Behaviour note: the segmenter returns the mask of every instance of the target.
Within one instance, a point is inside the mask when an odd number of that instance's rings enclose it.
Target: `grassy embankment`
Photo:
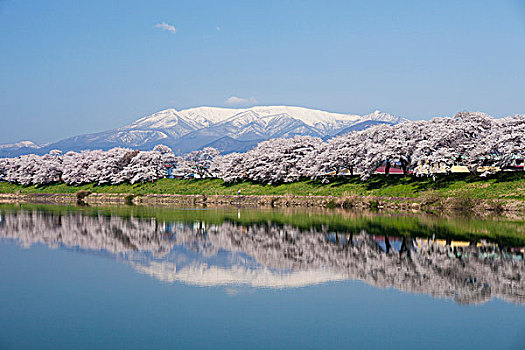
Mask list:
[[[445,176],[440,176],[434,181],[430,178],[403,177],[398,175],[391,175],[387,177],[383,175],[373,176],[369,181],[362,181],[357,177],[335,179],[329,183],[324,184],[319,181],[308,180],[292,183],[276,185],[266,185],[248,182],[244,182],[233,184],[225,184],[222,180],[216,179],[188,180],[160,179],[154,183],[109,185],[98,186],[94,184],[78,186],[70,186],[63,184],[53,184],[39,187],[15,185],[4,182],[0,183],[0,193],[16,193],[20,191],[24,193],[75,193],[79,191],[90,191],[94,193],[126,193],[138,195],[157,194],[174,194],[235,195],[240,188],[242,195],[289,195],[306,196],[310,195],[323,196],[361,196],[413,198],[435,195],[446,197],[455,197],[468,195],[471,199],[498,199],[525,200],[525,173],[521,172],[514,173],[502,173],[486,178],[460,174]]]

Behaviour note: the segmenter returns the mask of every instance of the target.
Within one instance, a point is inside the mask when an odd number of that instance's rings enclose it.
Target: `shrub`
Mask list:
[[[92,193],[91,191],[80,190],[76,192],[77,204],[83,205],[85,204],[84,199]]]
[[[424,194],[421,204],[423,206],[427,207],[442,208],[444,207],[445,197],[439,191],[431,190]]]
[[[452,200],[452,208],[459,211],[468,212],[472,211],[475,207],[476,205],[476,201],[475,199],[468,190],[463,190],[465,191],[458,191],[455,196]]]
[[[134,204],[133,201],[134,197],[135,199],[135,195],[131,194],[127,195],[126,195],[124,199],[126,205],[132,205]]]
[[[338,206],[336,202],[335,204],[335,202],[331,200],[332,201],[327,202],[325,205],[325,207],[330,208],[336,208]]]

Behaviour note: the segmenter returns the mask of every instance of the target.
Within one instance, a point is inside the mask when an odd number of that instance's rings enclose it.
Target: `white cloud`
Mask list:
[[[218,25],[216,28],[217,31],[220,31],[221,29],[220,25],[219,27]]]
[[[224,103],[225,105],[234,106],[248,106],[256,104],[258,102],[256,98],[254,97],[243,98],[235,96],[232,96],[227,99],[226,99]]]
[[[167,31],[173,34],[177,33],[176,32],[176,27],[167,23],[163,22],[155,25],[155,28],[158,28],[162,30],[163,31]]]

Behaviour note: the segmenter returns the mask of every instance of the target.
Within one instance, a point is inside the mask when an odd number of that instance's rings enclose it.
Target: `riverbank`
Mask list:
[[[138,195],[126,193],[98,193],[80,192],[76,194],[66,193],[55,194],[51,193],[0,193],[0,203],[35,203],[97,205],[163,205],[186,206],[227,206],[250,207],[312,207],[358,209],[382,209],[408,211],[456,211],[480,213],[487,212],[525,212],[525,202],[517,200],[474,199],[469,197],[442,197],[435,195],[414,198],[361,196],[310,196],[276,195],[270,196],[246,195],[183,195],[161,194]]]
[[[378,175],[365,182],[356,177],[350,177],[335,180],[325,184],[310,180],[278,185],[265,185],[248,182],[229,184],[217,179],[188,180],[172,179],[162,179],[152,183],[137,184],[68,186],[60,183],[39,187],[0,183],[0,202],[80,203],[93,205],[110,204],[201,205],[220,205],[282,207],[334,207],[367,209],[426,210],[494,211],[525,211],[525,173],[502,173],[486,178],[464,175],[441,176],[436,179]]]

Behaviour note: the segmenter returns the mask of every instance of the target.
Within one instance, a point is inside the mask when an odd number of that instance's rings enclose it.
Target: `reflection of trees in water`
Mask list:
[[[1,215],[0,226],[0,237],[16,239],[26,246],[39,242],[52,247],[63,246],[97,250],[106,250],[115,254],[126,254],[132,252],[150,252],[157,257],[165,256],[178,244],[195,251],[201,256],[214,256],[220,251],[245,254],[251,257],[263,266],[265,275],[270,269],[273,274],[300,273],[307,278],[315,278],[305,273],[315,271],[329,271],[333,274],[325,279],[342,277],[353,280],[359,279],[378,287],[393,287],[404,291],[427,294],[437,297],[453,298],[459,303],[481,303],[496,297],[512,302],[525,303],[525,262],[517,260],[496,245],[468,245],[455,246],[453,242],[442,242],[433,240],[367,235],[364,231],[354,234],[321,232],[313,230],[303,231],[291,226],[263,225],[241,226],[226,222],[220,225],[209,225],[202,223],[157,224],[155,220],[102,216],[87,216],[71,213],[60,216],[36,211],[21,211]],[[143,271],[170,281],[181,280],[192,284],[192,276],[182,274],[181,270],[165,268],[171,263],[161,260],[153,261],[140,261]],[[277,286],[286,287],[287,280],[281,278]],[[241,266],[232,266],[229,271],[238,270]],[[230,282],[235,282],[235,277],[230,276]],[[296,280],[294,285],[301,285]],[[316,283],[320,281],[317,274]]]
[[[391,287],[410,292],[429,294],[438,297],[450,297],[460,303],[477,303],[487,301],[494,297],[521,303],[525,302],[525,264],[508,257],[494,245],[488,245],[484,247],[470,246],[460,248],[443,245],[436,241],[405,238],[398,239],[397,249],[393,249],[392,237],[380,237],[385,241],[380,245],[374,237],[362,232],[356,235],[312,232],[302,232],[289,226],[257,226],[243,227],[226,223],[220,226],[213,226],[209,228],[204,244],[216,250],[220,249],[243,252],[251,256],[263,265],[275,269],[305,270],[309,269],[326,268],[336,272],[343,273],[351,280],[359,279],[378,287]],[[195,245],[202,240],[197,236],[177,231],[177,242]],[[495,253],[488,259],[492,250],[499,251],[498,258]]]
[[[155,220],[147,220],[132,218],[124,218],[116,216],[85,216],[78,213],[71,213],[59,215],[34,210],[36,211],[23,211],[0,214],[0,238],[6,238],[15,239],[23,245],[27,247],[35,243],[42,243],[52,247],[66,246],[94,250],[105,250],[111,253],[116,254],[137,251],[150,251],[156,256],[163,256],[170,252],[174,244],[164,239]]]

